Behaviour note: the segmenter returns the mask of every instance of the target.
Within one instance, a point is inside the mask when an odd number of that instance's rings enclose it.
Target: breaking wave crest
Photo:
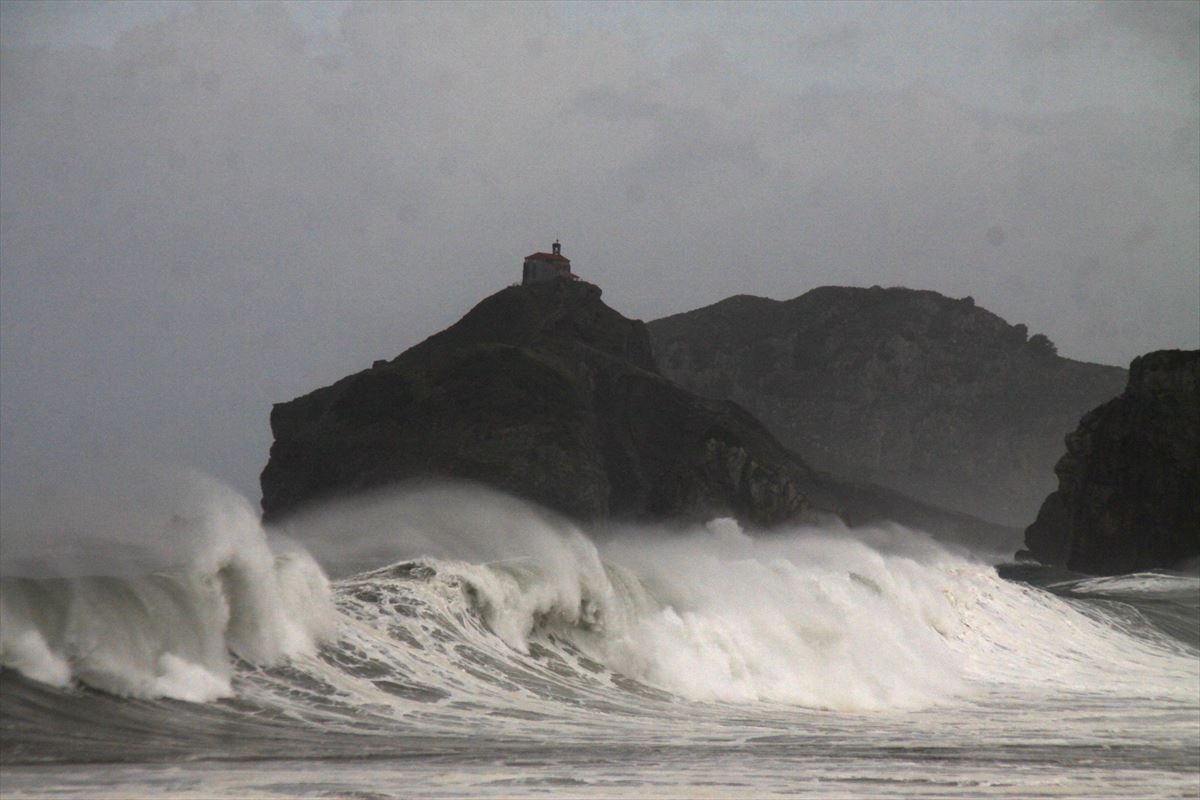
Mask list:
[[[507,726],[593,729],[615,719],[669,730],[670,711],[684,701],[724,704],[764,703],[852,711],[880,711],[968,701],[1002,689],[1039,692],[1108,691],[1139,697],[1188,698],[1200,688],[1195,648],[1163,634],[1135,631],[1105,607],[1000,578],[992,566],[905,529],[802,528],[751,537],[727,519],[691,531],[625,530],[595,542],[573,526],[509,499],[462,488],[429,489],[324,511],[277,531],[264,531],[246,500],[206,480],[157,518],[176,555],[164,566],[135,574],[9,574],[0,585],[0,664],[44,684],[82,684],[116,694],[207,701],[236,695],[240,702],[328,725],[403,724],[425,731],[508,730]],[[335,573],[356,568],[331,584],[308,551]],[[357,569],[369,558],[382,568]]]
[[[207,701],[232,695],[233,657],[255,664],[272,664],[290,656],[315,653],[319,641],[334,630],[335,611],[328,581],[315,561],[301,548],[266,534],[248,502],[230,489],[196,474],[153,477],[136,498],[113,496],[82,498],[51,507],[25,510],[25,519],[6,520],[6,534],[12,533],[16,554],[4,561],[5,575],[0,582],[0,664],[41,682],[63,687],[77,682],[118,695]],[[116,507],[132,500],[134,507]]]

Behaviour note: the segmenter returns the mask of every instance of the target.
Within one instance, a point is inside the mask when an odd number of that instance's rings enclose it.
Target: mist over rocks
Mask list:
[[[781,442],[818,469],[875,483],[929,503],[1010,525],[1026,524],[1054,484],[1051,469],[1061,451],[1061,437],[1085,411],[1120,391],[1126,370],[1058,357],[1052,342],[975,305],[972,298],[953,299],[931,291],[826,286],[787,301],[740,295],[703,308],[647,323],[657,361],[664,374],[697,394],[736,401],[762,421]]]
[[[729,515],[757,529],[834,514],[852,526],[892,520],[954,541],[999,544],[1021,533],[918,502],[882,487],[845,481],[815,470],[785,447],[739,404],[696,395],[658,373],[645,323],[625,318],[602,302],[600,288],[582,281],[556,280],[504,289],[483,300],[455,324],[395,357],[272,409],[271,425],[275,440],[261,477],[263,517],[273,522],[322,502],[421,479],[475,482],[536,503],[582,522],[661,521],[685,523]]]
[[[1026,530],[1027,553],[1040,561],[1091,574],[1121,574],[1160,568],[1177,568],[1200,555],[1200,351],[1163,350],[1144,355],[1131,362],[1127,387],[1119,396],[1088,412],[1066,438],[1066,451],[1055,467],[1059,488],[1046,498],[1034,523]]]

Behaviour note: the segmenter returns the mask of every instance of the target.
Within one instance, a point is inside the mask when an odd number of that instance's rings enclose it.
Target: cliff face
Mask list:
[[[689,518],[729,514],[763,527],[796,517],[808,507],[803,488],[813,480],[808,466],[784,450],[754,419],[732,404],[696,397],[662,377],[654,365],[644,324],[625,318],[602,303],[599,288],[581,282],[555,281],[506,289],[482,301],[459,322],[393,359],[272,409],[271,424],[275,439],[262,479],[264,517],[275,520],[316,501],[421,477],[462,479],[480,482],[583,520]]]
[[[392,359],[272,409],[271,424],[275,439],[262,480],[264,518],[275,521],[320,501],[420,478],[471,480],[532,501],[582,521],[625,520],[695,521],[728,514],[758,528],[832,513],[853,525],[893,520],[953,541],[1014,548],[1019,532],[924,504],[878,486],[850,483],[814,471],[737,404],[697,396],[660,375],[654,363],[645,324],[623,317],[601,302],[599,288],[582,282],[552,281],[506,289],[482,301],[456,324]]]
[[[1026,530],[1026,544],[1031,555],[1043,562],[1091,574],[1113,574],[1174,567],[1200,556],[1200,351],[1157,351],[1133,360],[1126,389],[1120,396],[1087,413],[1066,440],[1067,451],[1055,467],[1059,489],[1046,497],[1035,523]]]
[[[698,394],[737,401],[764,423],[783,443],[817,469],[874,482],[927,502],[1012,525],[1028,522],[1053,484],[1051,469],[1059,454],[1061,438],[1084,411],[1121,390],[1126,374],[1124,369],[1082,363],[1058,357],[1045,337],[1028,338],[1024,325],[1013,326],[967,299],[953,300],[933,292],[904,289],[821,287],[787,302],[746,296],[648,323],[656,360],[665,375]]]

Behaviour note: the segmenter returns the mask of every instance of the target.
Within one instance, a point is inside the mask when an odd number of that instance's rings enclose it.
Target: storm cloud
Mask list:
[[[479,299],[518,279],[522,257],[559,237],[579,274],[604,288],[606,302],[628,316],[652,319],[742,293],[789,298],[822,284],[902,285],[962,296],[1051,338],[1067,357],[1119,365],[1152,348],[1197,346],[1200,335],[1200,93],[1197,4],[715,6],[359,5],[308,9],[288,5],[171,4],[71,29],[69,6],[5,4],[0,61],[0,478],[9,483],[117,451],[198,466],[252,493],[270,441],[269,407],[394,354],[454,321]]]

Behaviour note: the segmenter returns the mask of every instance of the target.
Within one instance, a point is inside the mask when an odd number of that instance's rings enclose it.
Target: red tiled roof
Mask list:
[[[569,263],[569,259],[559,254],[548,253],[542,252],[538,252],[526,257],[525,261],[532,260],[547,261],[564,262]]]

